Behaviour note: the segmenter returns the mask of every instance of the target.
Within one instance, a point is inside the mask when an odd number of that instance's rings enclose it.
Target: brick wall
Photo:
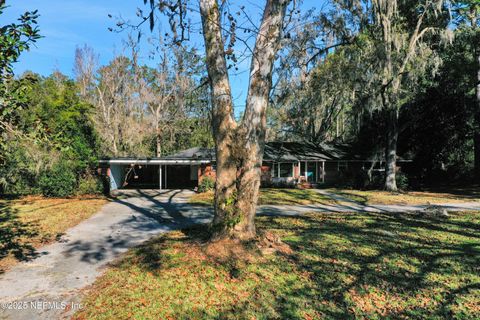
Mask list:
[[[198,182],[201,183],[201,180],[206,177],[208,177],[214,180],[216,179],[216,172],[213,167],[212,164],[203,164],[198,167]]]

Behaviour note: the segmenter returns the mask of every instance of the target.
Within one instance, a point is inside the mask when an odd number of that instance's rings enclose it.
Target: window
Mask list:
[[[305,179],[309,182],[316,182],[317,180],[317,162],[315,161],[301,161],[300,164],[300,176],[305,177]]]
[[[291,163],[280,163],[280,177],[293,177],[293,164]]]

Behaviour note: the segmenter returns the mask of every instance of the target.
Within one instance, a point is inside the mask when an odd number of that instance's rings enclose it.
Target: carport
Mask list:
[[[107,172],[110,182],[110,190],[125,189],[187,189],[196,187],[198,185],[199,171],[199,167],[203,164],[210,163],[210,160],[192,159],[176,159],[154,158],[139,159],[129,158],[116,158],[112,159],[103,159],[99,161],[101,167],[107,168]]]

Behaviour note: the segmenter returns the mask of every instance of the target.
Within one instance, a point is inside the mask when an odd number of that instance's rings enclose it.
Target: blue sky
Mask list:
[[[86,0],[17,0],[15,1],[6,1],[9,6],[0,18],[0,25],[17,19],[19,15],[28,10],[38,9],[40,16],[38,20],[42,37],[29,52],[23,53],[15,67],[15,71],[18,75],[26,70],[30,70],[45,75],[50,74],[55,68],[68,75],[72,75],[75,48],[84,44],[91,46],[100,56],[100,63],[105,64],[112,58],[116,51],[121,51],[122,45],[121,39],[126,35],[109,32],[107,28],[113,26],[113,21],[106,16],[110,13],[115,14],[121,13],[125,16],[135,14],[136,1],[124,1],[104,0],[100,1]]]
[[[117,33],[108,31],[108,27],[114,27],[115,20],[108,18],[108,14],[138,21],[135,16],[136,8],[143,6],[143,0],[20,0],[6,1],[9,6],[0,18],[0,25],[12,22],[25,11],[38,9],[40,16],[38,20],[41,33],[44,38],[40,39],[35,46],[28,52],[23,53],[14,68],[16,75],[28,70],[47,76],[57,69],[67,75],[72,76],[73,70],[75,48],[86,44],[94,49],[99,56],[99,64],[107,64],[115,54],[121,53],[123,49],[122,39],[126,38],[127,32]],[[231,77],[233,96],[237,107],[235,111],[241,111],[245,99],[248,81],[248,74],[249,62],[247,61],[239,66],[239,75]],[[248,0],[230,1],[236,6],[245,5],[248,11],[253,12],[252,16],[259,18],[259,7],[264,4]],[[309,8],[321,4],[324,0],[306,0],[304,6]],[[146,56],[147,49],[143,52]]]

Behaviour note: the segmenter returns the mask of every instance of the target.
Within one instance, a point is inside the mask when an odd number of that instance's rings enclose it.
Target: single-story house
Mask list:
[[[270,142],[266,144],[262,168],[262,184],[283,186],[301,184],[308,187],[324,184],[332,184],[338,181],[344,171],[349,170],[359,170],[367,168],[379,171],[383,171],[383,165],[380,161],[361,159],[348,153],[349,147],[340,145],[320,145],[304,142]],[[215,149],[197,147],[159,158],[137,158],[133,157],[107,158],[99,161],[102,172],[109,177],[111,191],[122,188],[147,189],[164,189],[195,188],[203,178],[208,177],[215,178]]]

